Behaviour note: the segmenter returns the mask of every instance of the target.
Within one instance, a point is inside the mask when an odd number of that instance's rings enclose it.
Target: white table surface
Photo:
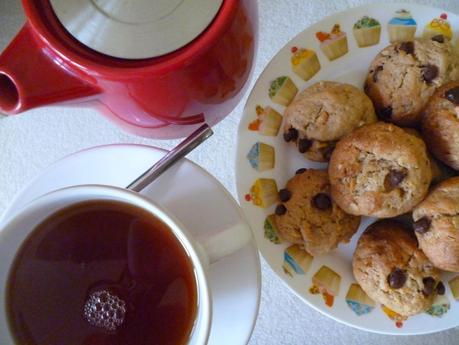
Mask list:
[[[0,118],[0,213],[4,210],[18,191],[42,170],[57,159],[79,150],[97,145],[115,143],[143,143],[171,149],[178,141],[158,141],[132,136],[121,131],[94,111],[75,108],[58,108],[54,107],[34,110],[16,117]],[[459,328],[431,335],[404,337],[384,336],[363,332],[338,323],[320,314],[304,304],[286,288],[262,259],[263,286],[260,313],[250,344],[313,344],[317,345],[356,344],[384,345],[391,344],[414,344],[459,345]],[[259,0],[260,20],[260,41],[254,76],[252,84],[275,53],[296,34],[323,17],[347,8],[371,2],[364,0],[340,0],[330,1],[308,0]],[[237,108],[224,120],[214,128],[216,134],[188,157],[206,169],[222,182],[235,197],[234,160],[237,128],[247,94]],[[0,52],[8,44],[25,21],[19,0],[0,0]],[[414,2],[428,4],[459,13],[459,0],[423,0]]]

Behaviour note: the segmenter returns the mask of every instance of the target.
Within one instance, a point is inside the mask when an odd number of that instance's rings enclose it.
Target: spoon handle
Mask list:
[[[125,188],[136,192],[140,192],[170,167],[193,150],[211,136],[213,135],[212,129],[206,124],[204,124],[163,157],[150,168]]]

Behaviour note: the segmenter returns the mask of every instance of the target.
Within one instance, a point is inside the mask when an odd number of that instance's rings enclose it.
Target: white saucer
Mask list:
[[[53,164],[19,193],[3,215],[2,220],[9,218],[33,199],[49,191],[72,185],[83,184],[103,184],[123,187],[127,185],[163,156],[165,151],[147,146],[133,145],[110,145],[88,149],[69,156]],[[261,285],[261,277],[259,257],[254,241],[248,245],[210,267],[210,285],[212,293],[213,307],[212,325],[209,344],[228,345],[246,344],[250,338],[258,313]],[[237,203],[219,182],[202,168],[187,160],[182,160],[162,176],[152,185],[141,192],[170,211],[194,234],[211,233],[225,225],[230,225],[246,220]]]

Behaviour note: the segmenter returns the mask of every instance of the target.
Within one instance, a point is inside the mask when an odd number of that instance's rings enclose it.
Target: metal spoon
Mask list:
[[[204,124],[163,157],[150,168],[125,188],[136,192],[140,192],[157,178],[170,167],[193,150],[211,136],[213,135],[212,129],[206,124]]]

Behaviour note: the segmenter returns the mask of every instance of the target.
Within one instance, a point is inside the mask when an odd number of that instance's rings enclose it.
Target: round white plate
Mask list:
[[[20,192],[4,214],[3,221],[12,216],[24,206],[35,198],[47,192],[70,185],[87,184],[102,184],[122,187],[126,186],[164,155],[165,151],[151,147],[136,145],[110,145],[88,149],[69,156],[52,165]],[[174,166],[150,186],[141,192],[172,213],[195,235],[211,233],[223,227],[238,223],[246,220],[235,200],[217,180],[197,165],[187,160],[183,160]],[[213,308],[212,324],[209,344],[222,345],[231,345],[246,344],[251,336],[258,312],[261,287],[261,278],[259,257],[254,241],[237,252],[212,265],[210,271],[210,286],[212,294]]]
[[[271,267],[286,284],[292,290],[307,304],[326,315],[338,321],[357,328],[374,332],[392,334],[416,334],[436,332],[454,327],[459,325],[459,303],[454,299],[448,283],[455,275],[443,274],[443,281],[447,288],[446,299],[437,303],[451,306],[449,310],[440,317],[427,314],[418,315],[405,320],[396,319],[392,320],[383,311],[381,306],[376,304],[373,308],[367,308],[366,313],[359,316],[351,307],[352,299],[348,304],[346,296],[351,284],[355,282],[351,267],[352,256],[356,243],[362,232],[372,220],[363,218],[359,231],[348,245],[341,245],[329,254],[313,258],[311,266],[305,272],[286,274],[284,270],[284,252],[289,244],[274,244],[264,237],[264,224],[267,217],[274,212],[275,204],[263,209],[245,199],[255,181],[260,178],[274,179],[280,190],[299,168],[326,168],[326,164],[307,161],[291,146],[286,144],[282,137],[281,130],[277,136],[263,136],[256,130],[249,130],[249,124],[257,119],[256,110],[257,105],[271,107],[282,114],[285,107],[273,102],[268,94],[271,82],[281,76],[288,76],[300,91],[319,80],[332,80],[350,83],[362,88],[371,61],[380,50],[389,44],[388,33],[388,23],[397,10],[404,9],[409,10],[417,24],[416,37],[421,36],[427,23],[446,12],[454,32],[453,43],[459,36],[459,17],[455,14],[434,8],[412,4],[392,4],[386,3],[363,6],[345,11],[326,18],[303,31],[282,48],[267,66],[256,83],[245,106],[243,117],[240,123],[238,141],[236,175],[239,200],[253,230],[259,250]],[[326,266],[335,272],[340,279],[339,291],[331,307],[327,306],[320,294],[310,294],[309,289],[312,285],[312,277],[322,266]],[[347,33],[348,53],[330,62],[322,50],[315,34],[319,31],[329,32],[334,24],[340,24],[341,30]],[[292,47],[311,49],[315,51],[321,64],[321,70],[306,82],[294,73],[291,67]],[[381,34],[379,43],[365,48],[359,48],[353,34],[353,24],[365,14],[376,19],[381,23]],[[247,154],[258,141],[274,147],[275,157],[274,168],[260,172],[254,169],[248,161]]]

